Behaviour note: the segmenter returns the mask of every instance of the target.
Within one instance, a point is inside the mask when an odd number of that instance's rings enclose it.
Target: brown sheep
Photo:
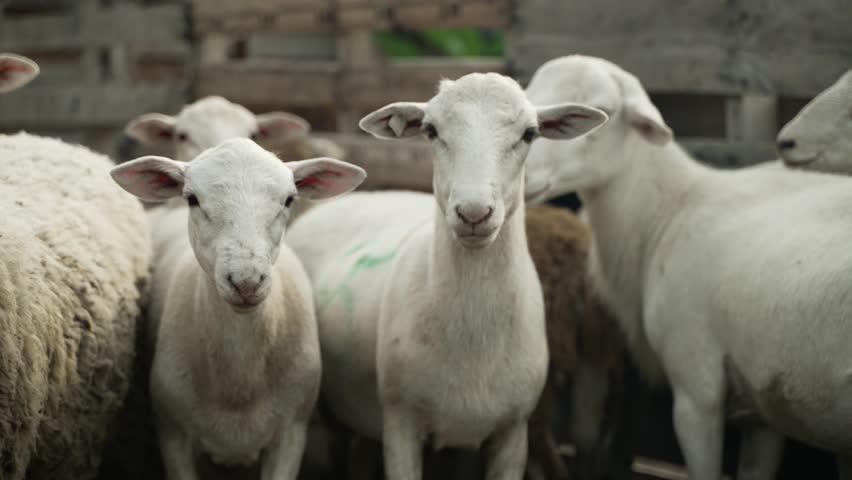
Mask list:
[[[577,449],[577,469],[583,477],[591,478],[599,474],[605,459],[609,434],[605,430],[608,423],[608,412],[610,387],[621,379],[625,345],[618,325],[591,290],[587,275],[586,265],[590,242],[590,231],[576,216],[566,209],[543,206],[527,208],[526,225],[529,249],[541,281],[546,310],[546,323],[550,363],[547,383],[529,425],[529,442],[528,477],[532,479],[570,479],[569,469],[559,454],[551,429],[556,403],[555,389],[564,385],[572,386],[571,432]]]

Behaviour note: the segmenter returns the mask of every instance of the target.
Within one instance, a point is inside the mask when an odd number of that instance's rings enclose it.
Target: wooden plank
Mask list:
[[[201,96],[217,94],[224,96],[235,102],[256,105],[270,104],[303,107],[314,107],[324,105],[332,105],[336,100],[336,80],[339,68],[336,62],[282,62],[253,60],[216,65],[201,65],[196,85],[196,95]]]
[[[728,100],[728,107],[726,129],[726,138],[733,140],[760,141],[773,142],[777,134],[777,100],[775,96],[754,94],[747,94],[740,97],[735,97]]]
[[[372,109],[394,101],[426,101],[436,92],[438,83],[443,78],[455,79],[472,72],[506,71],[504,61],[500,58],[472,58],[462,59],[429,58],[413,60],[399,60],[386,63],[383,68],[356,72],[348,72],[341,80],[340,92],[345,92],[340,101],[348,108]]]
[[[325,33],[257,33],[249,36],[247,40],[247,55],[251,58],[279,58],[302,59],[333,60],[336,56],[336,46],[337,38],[333,35]]]
[[[770,142],[731,141],[723,139],[689,138],[685,138],[677,140],[693,155],[702,162],[720,168],[739,168],[777,159],[774,141]]]
[[[182,8],[176,5],[168,5],[145,7],[127,3],[119,3],[110,8],[98,9],[86,15],[58,14],[18,17],[13,20],[6,19],[0,33],[0,43],[5,50],[20,52],[59,51],[71,49],[80,49],[91,46],[109,46],[118,42],[132,43],[136,50],[145,50],[148,45],[156,45],[157,51],[176,51],[188,53],[189,48],[183,36],[185,32],[184,15]]]
[[[66,128],[70,125],[80,129],[102,126],[113,126],[122,124],[132,117],[152,111],[176,111],[184,102],[181,84],[145,84],[137,86],[107,84],[105,85],[67,85],[60,87],[41,87],[34,85],[13,94],[0,97],[0,128]]]
[[[427,141],[415,140],[400,142],[379,140],[362,134],[322,134],[321,137],[330,139],[345,149],[347,161],[360,166],[368,172],[368,176],[363,185],[362,189],[407,189],[431,192],[432,186],[432,148]]]
[[[626,3],[616,0],[603,0],[596,2],[571,2],[570,15],[556,15],[565,5],[554,0],[527,0],[517,3],[517,21],[513,26],[508,45],[510,61],[524,80],[542,63],[551,58],[575,52],[608,58],[636,74],[651,88],[661,91],[690,91],[727,94],[747,92],[790,95],[813,95],[843,72],[852,61],[852,13],[846,0],[818,0],[794,3],[771,0],[763,2],[707,2],[703,0],[656,0]]]

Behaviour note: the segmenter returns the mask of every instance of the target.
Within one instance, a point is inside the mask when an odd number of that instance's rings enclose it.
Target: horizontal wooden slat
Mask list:
[[[71,126],[79,129],[103,126],[112,126],[122,124],[134,116],[153,111],[176,111],[184,102],[182,84],[161,83],[135,86],[111,85],[74,86],[70,85],[59,87],[41,88],[36,85],[30,85],[25,89],[0,97],[0,128],[67,128]]]
[[[704,163],[721,168],[736,168],[748,166],[773,160],[777,158],[774,142],[747,142],[729,141],[722,139],[690,138],[685,138],[678,140],[691,154]]]
[[[846,0],[816,0],[805,2],[760,1],[709,2],[702,0],[661,0],[625,3],[619,0],[604,0],[593,2],[571,1],[569,6],[550,0],[526,0],[517,4],[516,19],[508,45],[510,61],[522,79],[526,79],[546,60],[566,54],[577,53],[599,56],[612,60],[640,77],[647,87],[658,91],[739,94],[745,92],[786,95],[814,95],[852,64],[852,13]],[[556,14],[557,6],[569,14]]]
[[[472,72],[502,72],[506,69],[502,58],[479,58],[457,59],[431,58],[433,59],[403,60],[385,63],[382,68],[370,69],[358,72],[351,72],[342,78],[340,89],[343,101],[347,107],[356,107],[372,109],[391,102],[400,100],[413,101],[427,101],[437,90],[438,83],[442,78],[455,79]]]
[[[256,105],[271,104],[310,107],[322,105],[331,105],[336,99],[336,80],[339,68],[335,62],[296,62],[252,61],[210,65],[201,65],[195,92],[200,96],[216,94],[224,96],[236,102]]]
[[[369,173],[363,185],[362,189],[407,189],[423,191],[432,191],[432,149],[428,142],[419,140],[405,141],[383,141],[365,135],[353,134],[317,134],[323,138],[327,138],[337,143],[346,151],[346,160],[362,167]]]
[[[504,70],[503,59],[451,59],[437,58],[388,62],[376,68],[344,72],[336,62],[318,62],[275,60],[254,60],[201,66],[196,90],[198,95],[216,94],[225,96],[236,102],[258,105],[269,104],[305,107],[332,105],[339,109],[371,109],[397,100],[425,101],[435,93],[439,79],[446,78],[454,79],[471,72]]]
[[[26,16],[4,21],[0,33],[0,43],[5,51],[32,52],[77,49],[92,46],[109,46],[118,43],[131,43],[137,51],[149,50],[180,55],[189,55],[189,47],[183,37],[186,29],[184,11],[179,5],[168,5],[145,7],[127,3],[120,3],[112,7],[87,12],[83,14],[57,14]]]

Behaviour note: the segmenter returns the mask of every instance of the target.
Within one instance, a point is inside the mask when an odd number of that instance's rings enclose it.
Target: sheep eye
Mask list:
[[[185,133],[182,132],[177,135],[178,142],[186,142],[188,139],[188,135]]]
[[[255,133],[251,133],[249,138],[254,141],[257,141],[259,136],[257,132],[253,132]]]
[[[522,141],[523,141],[529,144],[530,143],[534,140],[537,134],[537,130],[533,127],[528,127],[524,132],[522,136]]]
[[[438,133],[434,125],[428,123],[423,126],[423,129],[429,139],[434,139],[438,137]]]
[[[195,194],[190,194],[187,198],[187,202],[190,207],[195,207],[199,206],[199,203],[197,198]]]
[[[290,207],[294,199],[294,196],[292,195],[288,197],[285,202],[285,207]]]

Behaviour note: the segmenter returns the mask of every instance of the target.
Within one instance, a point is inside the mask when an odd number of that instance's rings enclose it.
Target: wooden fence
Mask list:
[[[39,77],[26,88],[0,99],[0,130],[9,131],[23,129],[52,134],[110,152],[117,135],[126,121],[136,115],[150,111],[174,111],[186,101],[192,70],[192,50],[187,32],[187,7],[179,2],[159,2],[154,5],[139,1],[121,0],[106,2],[95,0],[14,0],[0,3],[0,50],[23,54],[37,61],[41,69]]]

